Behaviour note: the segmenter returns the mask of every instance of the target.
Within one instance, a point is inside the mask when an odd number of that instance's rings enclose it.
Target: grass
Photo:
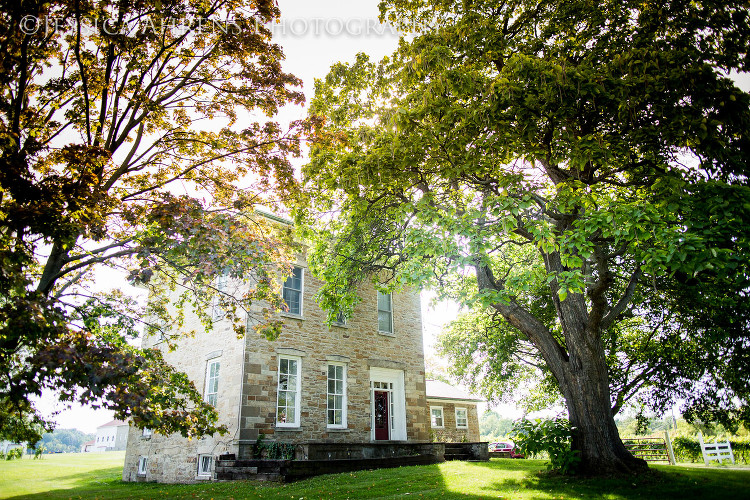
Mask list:
[[[251,498],[274,499],[415,498],[499,498],[529,500],[573,499],[577,500],[596,499],[619,500],[642,499],[750,499],[750,471],[726,467],[654,466],[655,473],[644,477],[624,478],[573,479],[544,474],[544,461],[495,459],[487,463],[448,462],[437,465],[359,472],[325,476],[289,484],[273,484],[254,482],[231,482],[188,485],[168,485],[152,483],[124,483],[120,481],[124,452],[98,454],[63,454],[47,455],[41,460],[24,459],[19,461],[0,462],[0,498],[29,499],[174,499],[238,499]]]

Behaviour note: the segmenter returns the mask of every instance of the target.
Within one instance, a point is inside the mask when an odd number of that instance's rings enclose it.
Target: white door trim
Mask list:
[[[390,431],[390,440],[401,441],[407,441],[406,424],[406,409],[404,383],[404,371],[384,368],[370,367],[370,374],[371,439],[375,442],[375,428],[374,393],[373,382],[384,382],[392,384],[393,388],[391,394],[393,411],[392,412],[393,419]]]

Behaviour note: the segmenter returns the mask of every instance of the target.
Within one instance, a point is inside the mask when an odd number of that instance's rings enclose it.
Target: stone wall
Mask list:
[[[431,428],[430,437],[431,441],[444,442],[476,442],[480,441],[479,421],[476,403],[427,399],[428,407],[443,407],[444,428]],[[468,428],[456,428],[456,408],[467,408]]]
[[[247,338],[244,393],[240,437],[242,444],[251,445],[262,434],[265,440],[298,443],[309,441],[346,442],[371,442],[371,409],[370,368],[376,367],[403,370],[406,405],[406,431],[408,440],[427,441],[429,437],[429,420],[426,405],[420,298],[417,291],[394,294],[392,300],[394,335],[378,333],[377,292],[371,284],[365,284],[359,289],[362,299],[345,325],[325,325],[326,313],[315,304],[313,297],[321,284],[305,267],[302,313],[301,317],[285,316],[286,327],[280,338],[270,342],[252,335]],[[275,425],[277,396],[278,364],[280,355],[299,356],[302,369],[302,408],[299,428],[285,428]],[[327,366],[330,361],[346,365],[347,425],[345,429],[329,429],[326,422],[326,400]]]
[[[372,441],[370,369],[374,367],[403,370],[406,416],[406,437],[408,441],[428,441],[430,436],[429,415],[426,402],[420,299],[418,290],[394,294],[392,302],[394,335],[378,333],[377,293],[373,285],[367,284],[360,289],[362,299],[345,325],[325,325],[325,312],[318,307],[313,297],[322,282],[312,276],[301,259],[298,264],[304,268],[303,308],[300,316],[284,315],[285,327],[278,340],[269,341],[252,332],[239,340],[226,322],[218,321],[211,332],[204,332],[196,316],[187,311],[183,331],[196,331],[195,336],[183,338],[174,353],[164,349],[165,358],[180,370],[185,371],[201,393],[205,387],[207,361],[218,359],[221,363],[217,404],[221,422],[230,429],[227,435],[188,440],[178,435],[163,436],[159,435],[143,436],[139,429],[130,428],[123,477],[127,481],[192,482],[202,479],[197,477],[197,459],[199,454],[235,453],[239,457],[246,457],[261,434],[265,442],[303,443],[308,442],[364,443]],[[279,355],[296,355],[301,359],[301,411],[299,428],[283,428],[275,425]],[[327,366],[330,361],[346,365],[347,427],[342,429],[329,429],[326,422],[327,398]],[[139,457],[147,457],[146,475],[138,475]],[[144,346],[158,345],[158,340],[152,337],[144,339]]]
[[[201,394],[205,391],[207,362],[218,360],[220,364],[218,391],[216,408],[219,414],[219,422],[227,426],[229,433],[224,436],[216,436],[190,440],[177,434],[166,436],[155,434],[144,436],[141,430],[133,427],[129,430],[127,448],[123,473],[123,481],[191,482],[197,480],[197,454],[208,454],[215,455],[223,452],[237,450],[236,438],[238,434],[240,393],[242,377],[242,363],[244,351],[244,340],[238,338],[227,322],[218,320],[211,331],[206,332],[195,314],[186,310],[183,332],[195,331],[195,335],[182,337],[176,350],[171,352],[154,336],[146,337],[143,342],[144,347],[161,347],[165,360],[187,374]],[[137,475],[138,461],[141,456],[147,457],[147,471],[145,475]]]

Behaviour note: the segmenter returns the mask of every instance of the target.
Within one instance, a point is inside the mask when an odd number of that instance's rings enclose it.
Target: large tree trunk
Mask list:
[[[574,429],[572,448],[580,452],[581,461],[579,472],[588,475],[604,475],[626,473],[640,473],[648,469],[647,464],[644,460],[634,457],[624,446],[619,436],[612,412],[607,368],[603,357],[590,352],[591,357],[571,356],[566,366],[560,366],[564,377],[559,381],[561,391],[566,401],[571,425]]]
[[[597,311],[595,304],[589,312],[583,294],[570,294],[565,301],[556,300],[557,312],[562,324],[565,337],[567,356],[559,356],[546,360],[556,378],[567,405],[571,426],[574,427],[572,449],[580,451],[581,463],[579,469],[582,474],[597,475],[644,472],[648,467],[644,460],[636,458],[624,447],[615,424],[610,391],[608,367],[600,333],[601,323],[601,310]]]
[[[566,401],[571,425],[574,427],[572,448],[580,452],[581,462],[578,471],[587,475],[631,474],[648,471],[647,462],[634,457],[625,448],[619,436],[614,419],[610,394],[608,368],[600,334],[601,321],[593,321],[582,294],[569,294],[565,301],[556,300],[556,307],[565,337],[565,346],[561,346],[545,325],[514,301],[493,305],[508,321],[526,335],[539,351],[558,382],[561,391]],[[489,268],[477,265],[477,276],[480,289],[498,287]],[[555,288],[553,296],[558,295]]]

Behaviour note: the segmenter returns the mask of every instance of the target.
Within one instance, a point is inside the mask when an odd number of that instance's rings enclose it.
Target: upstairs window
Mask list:
[[[206,376],[206,382],[204,394],[205,401],[215,407],[217,403],[219,378],[220,361],[210,361],[207,363]]]
[[[282,296],[288,307],[287,313],[297,315],[302,315],[303,270],[299,267],[294,267],[291,276],[286,279],[282,288]]]
[[[346,326],[346,317],[343,312],[339,311],[336,316],[334,323],[336,325],[342,326]]]
[[[378,311],[378,332],[393,334],[392,307],[392,299],[391,294],[384,294],[378,291],[377,295]]]
[[[222,272],[218,277],[216,283],[216,292],[212,300],[212,320],[217,321],[223,318],[225,312],[220,305],[221,296],[227,293],[228,283],[229,276],[227,272]]]
[[[327,393],[327,426],[333,428],[346,428],[346,381],[345,377],[346,369],[344,365],[340,364],[328,364]]]

